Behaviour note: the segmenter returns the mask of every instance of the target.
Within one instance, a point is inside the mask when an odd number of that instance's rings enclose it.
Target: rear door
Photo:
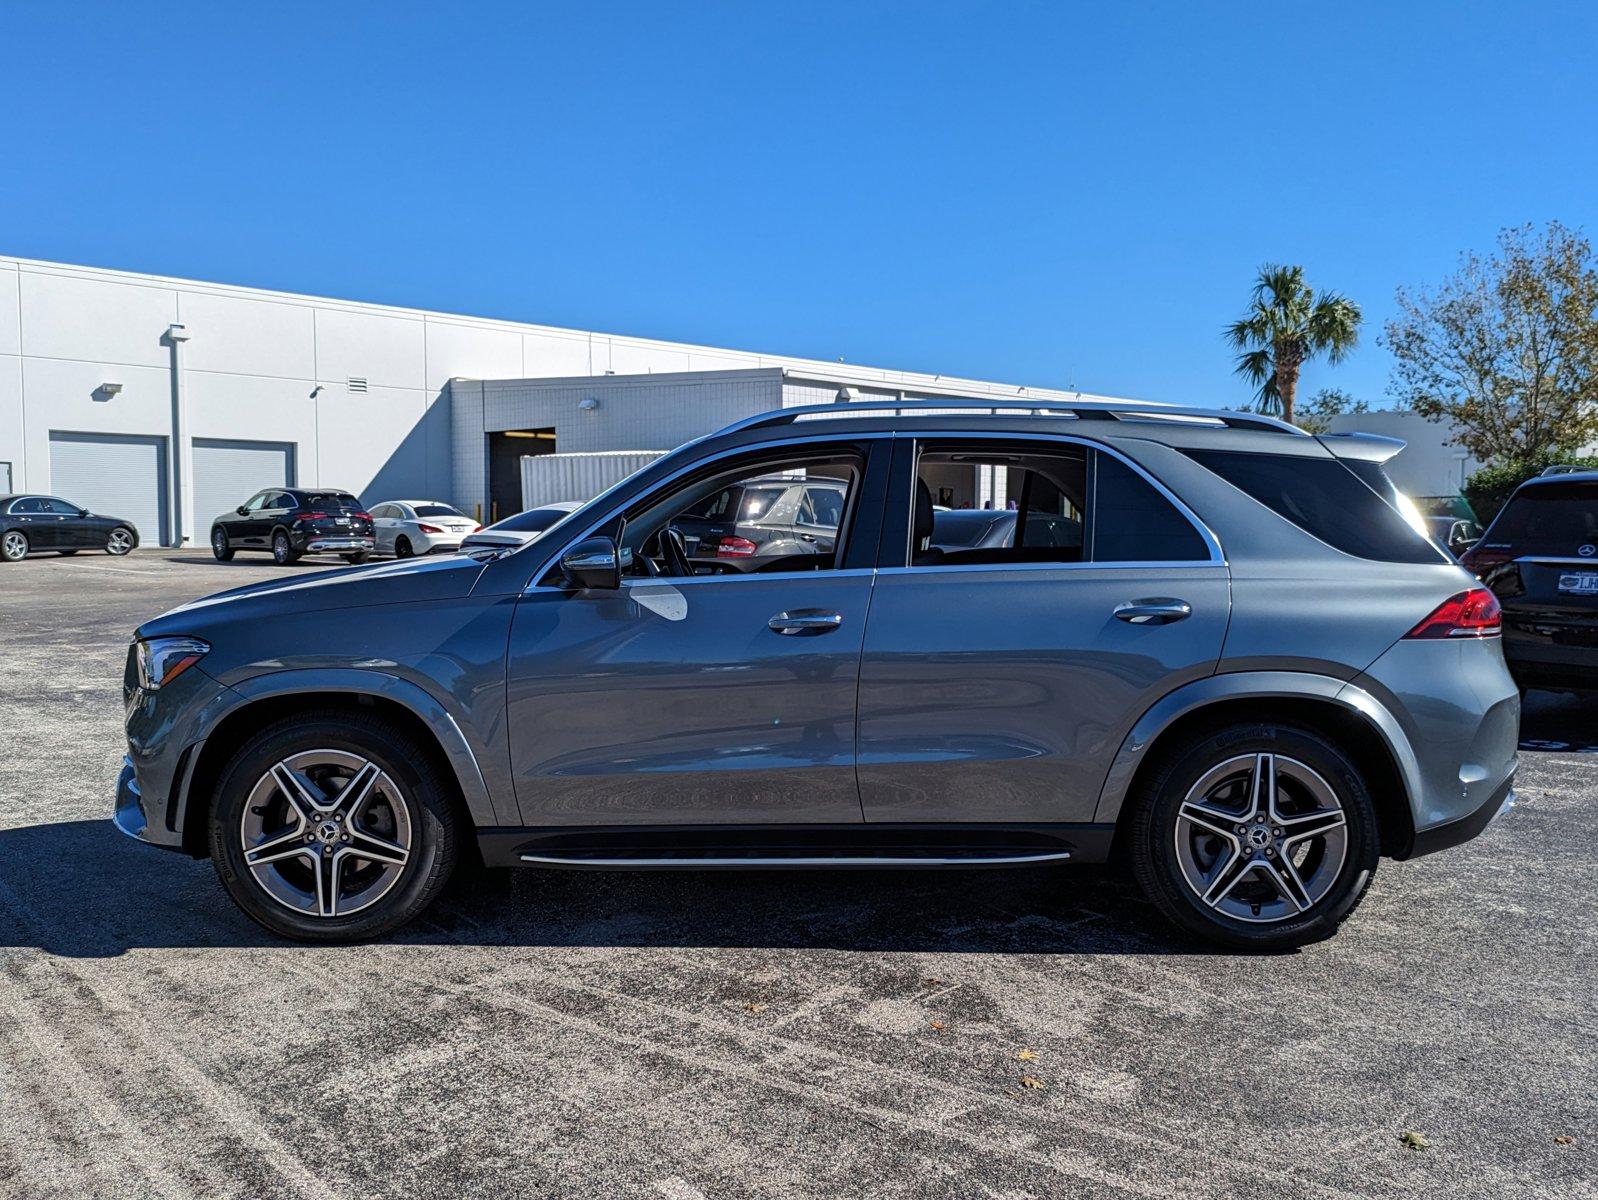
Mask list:
[[[56,549],[61,546],[59,520],[54,513],[49,511],[45,499],[38,497],[28,497],[13,502],[11,511],[13,521],[28,539],[30,548],[35,550]]]
[[[44,501],[46,509],[56,518],[56,532],[58,549],[81,549],[104,545],[106,534],[99,531],[103,522],[97,521],[93,515],[85,517],[80,506],[59,498],[50,498]]]
[[[1111,761],[1134,722],[1160,694],[1214,671],[1229,614],[1228,572],[1212,537],[1168,494],[1132,465],[1106,450],[1057,438],[1011,437],[962,436],[901,443],[883,536],[883,556],[863,648],[859,702],[858,774],[865,816],[873,822],[1090,822]],[[978,503],[1017,504],[1004,545],[940,549],[931,497],[935,486],[970,493]]]

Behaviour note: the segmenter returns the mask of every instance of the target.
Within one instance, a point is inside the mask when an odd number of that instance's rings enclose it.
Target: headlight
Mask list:
[[[189,637],[158,637],[136,642],[139,684],[145,691],[154,691],[171,682],[206,654],[211,647],[204,641]]]

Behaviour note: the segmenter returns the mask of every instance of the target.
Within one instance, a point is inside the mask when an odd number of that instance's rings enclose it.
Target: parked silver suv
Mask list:
[[[780,410],[734,425],[651,464],[521,549],[340,571],[234,590],[169,612],[137,630],[125,677],[129,762],[119,782],[115,821],[132,837],[211,858],[233,898],[263,926],[292,937],[338,941],[380,935],[425,909],[471,847],[488,863],[588,868],[985,867],[1125,858],[1157,908],[1187,930],[1237,947],[1289,947],[1329,935],[1360,901],[1381,857],[1408,859],[1470,839],[1511,803],[1520,706],[1501,654],[1496,601],[1402,515],[1380,465],[1401,444],[1377,438],[1311,436],[1266,418],[1228,412],[1029,403],[983,415],[897,402]],[[823,480],[844,492],[836,542],[729,575],[693,562],[675,519],[730,486],[775,476]],[[1007,542],[935,543],[934,496],[945,507],[1016,509]]]

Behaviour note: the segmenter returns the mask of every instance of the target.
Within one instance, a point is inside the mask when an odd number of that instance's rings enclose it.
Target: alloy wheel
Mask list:
[[[5,534],[0,544],[3,548],[5,557],[12,560],[20,559],[26,555],[28,548],[26,536],[19,532],[12,531]]]
[[[220,529],[214,529],[212,536],[212,544],[214,553],[219,556],[227,551],[227,537],[224,531]]]
[[[374,762],[343,750],[321,749],[297,753],[276,763],[258,779],[245,804],[238,831],[246,865],[262,889],[281,905],[299,914],[324,918],[345,917],[368,907],[386,895],[402,877],[412,852],[412,823],[409,805],[393,779]]]
[[[272,544],[274,560],[280,565],[288,563],[290,552],[290,546],[287,536],[280,531],[274,536]]]
[[[110,554],[119,556],[126,554],[131,551],[133,544],[131,534],[125,529],[119,528],[112,531],[108,538],[106,549]]]
[[[1177,856],[1185,882],[1203,906],[1232,919],[1255,923],[1275,923],[1304,914],[1329,893],[1339,876],[1348,852],[1348,820],[1336,791],[1316,771],[1297,759],[1267,752],[1229,757],[1196,780],[1178,809],[1175,832]]]

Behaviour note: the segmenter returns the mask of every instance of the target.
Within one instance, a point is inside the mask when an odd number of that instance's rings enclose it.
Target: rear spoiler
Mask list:
[[[1407,444],[1404,440],[1375,434],[1355,432],[1351,433],[1325,434],[1317,435],[1317,440],[1336,458],[1371,462],[1381,464],[1396,456]]]

